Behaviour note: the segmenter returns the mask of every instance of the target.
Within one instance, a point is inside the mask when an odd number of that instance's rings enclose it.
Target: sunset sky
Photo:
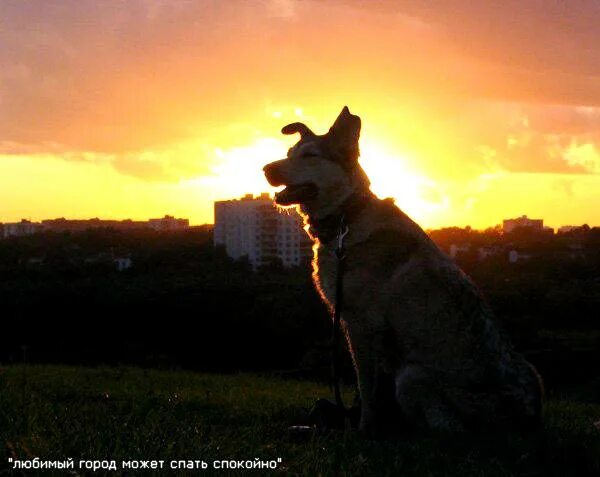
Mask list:
[[[400,207],[426,228],[457,225],[483,228],[522,214],[544,219],[547,225],[600,224],[600,2],[596,0],[561,1],[523,0],[487,1],[346,1],[238,0],[37,1],[1,0],[0,5],[0,222],[62,217],[145,218],[172,214],[198,223],[213,222],[213,200],[237,197],[247,192],[271,191],[260,170],[265,163],[281,158],[296,138],[280,135],[281,126],[299,119],[323,134],[345,104],[363,120],[361,163],[371,177],[373,190],[382,197],[393,196]]]

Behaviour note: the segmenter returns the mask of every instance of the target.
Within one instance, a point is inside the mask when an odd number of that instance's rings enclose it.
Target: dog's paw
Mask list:
[[[314,425],[320,430],[344,429],[345,414],[344,410],[339,408],[335,403],[325,399],[318,399],[309,414],[309,420],[310,424]]]

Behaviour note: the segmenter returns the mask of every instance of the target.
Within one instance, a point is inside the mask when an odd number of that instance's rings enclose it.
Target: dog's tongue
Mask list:
[[[279,192],[275,194],[275,199],[278,204],[283,205],[289,205],[297,202],[298,192],[301,187],[297,186],[296,187],[292,186],[288,186]]]
[[[289,205],[303,202],[311,199],[316,196],[316,187],[312,184],[301,184],[299,185],[290,185],[286,187],[281,191],[275,194],[275,201],[281,205]]]

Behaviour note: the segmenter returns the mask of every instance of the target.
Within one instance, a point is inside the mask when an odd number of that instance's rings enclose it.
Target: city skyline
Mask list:
[[[87,217],[83,216],[75,217],[71,216],[67,217],[63,213],[56,216],[35,218],[29,217],[21,217],[16,220],[2,220],[0,217],[0,225],[10,223],[17,223],[23,221],[28,221],[34,223],[41,223],[47,220],[53,220],[62,219],[78,221],[94,220],[94,219],[110,221],[119,221],[123,222],[130,221],[137,222],[150,220],[153,216],[129,217],[117,217],[101,216]],[[449,227],[462,227],[460,228],[470,227],[477,230],[483,230],[501,225],[508,218],[498,218],[498,220],[486,226],[479,227],[471,226],[471,224],[448,224],[438,227],[424,227],[424,229],[439,229]],[[563,223],[553,224],[549,225],[544,217],[544,224],[556,230],[562,227],[576,227],[586,225],[590,227],[599,227],[600,224],[593,223],[586,221],[579,223],[572,221],[567,221]],[[193,222],[186,217],[182,217],[189,220],[189,226],[214,225],[214,216],[212,221],[202,222]],[[530,218],[530,214],[520,214],[511,219],[516,219],[524,216]],[[225,198],[218,201],[236,200],[236,198]],[[174,214],[163,214],[163,216],[174,216]]]
[[[40,224],[63,221],[70,222],[91,222],[95,221],[106,222],[117,222],[127,224],[136,224],[158,222],[168,219],[178,221],[185,221],[187,226],[193,227],[194,226],[215,225],[214,217],[212,222],[192,223],[187,217],[175,218],[175,215],[167,213],[158,218],[146,217],[133,219],[130,217],[123,218],[99,217],[65,217],[64,215],[52,218],[41,218],[37,220],[33,220],[30,218],[22,218],[16,221],[4,221],[0,219],[0,226],[7,224],[16,224],[24,222],[29,222],[35,224]],[[500,218],[493,224],[487,227],[477,228],[468,224],[462,225],[451,224],[437,229],[448,227],[467,227],[479,230],[485,230],[486,228],[503,227],[506,231],[510,231],[520,224],[526,226],[531,223],[537,228],[551,228],[558,232],[561,228],[565,231],[570,228],[574,228],[586,225],[593,227],[597,225],[588,222],[578,223],[572,222],[555,225],[548,225],[545,218],[533,218],[527,214],[521,214],[514,217],[507,218],[507,217]],[[228,202],[234,202],[248,200],[258,200],[273,199],[272,195],[268,192],[261,192],[257,194],[245,193],[237,197],[232,197],[214,201],[213,208],[219,203]],[[278,206],[273,202],[273,208],[279,209],[282,214],[285,209]],[[514,223],[508,226],[510,230],[507,230],[507,223]],[[437,228],[426,228],[432,230]]]

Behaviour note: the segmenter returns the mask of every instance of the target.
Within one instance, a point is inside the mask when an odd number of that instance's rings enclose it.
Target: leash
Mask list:
[[[339,409],[346,411],[341,395],[339,370],[340,366],[339,360],[340,356],[339,349],[340,334],[341,328],[340,321],[341,311],[343,304],[343,287],[345,256],[344,240],[349,230],[345,222],[345,217],[342,213],[337,236],[337,244],[334,252],[337,259],[336,276],[336,287],[332,329],[332,377],[334,390],[335,402]]]

